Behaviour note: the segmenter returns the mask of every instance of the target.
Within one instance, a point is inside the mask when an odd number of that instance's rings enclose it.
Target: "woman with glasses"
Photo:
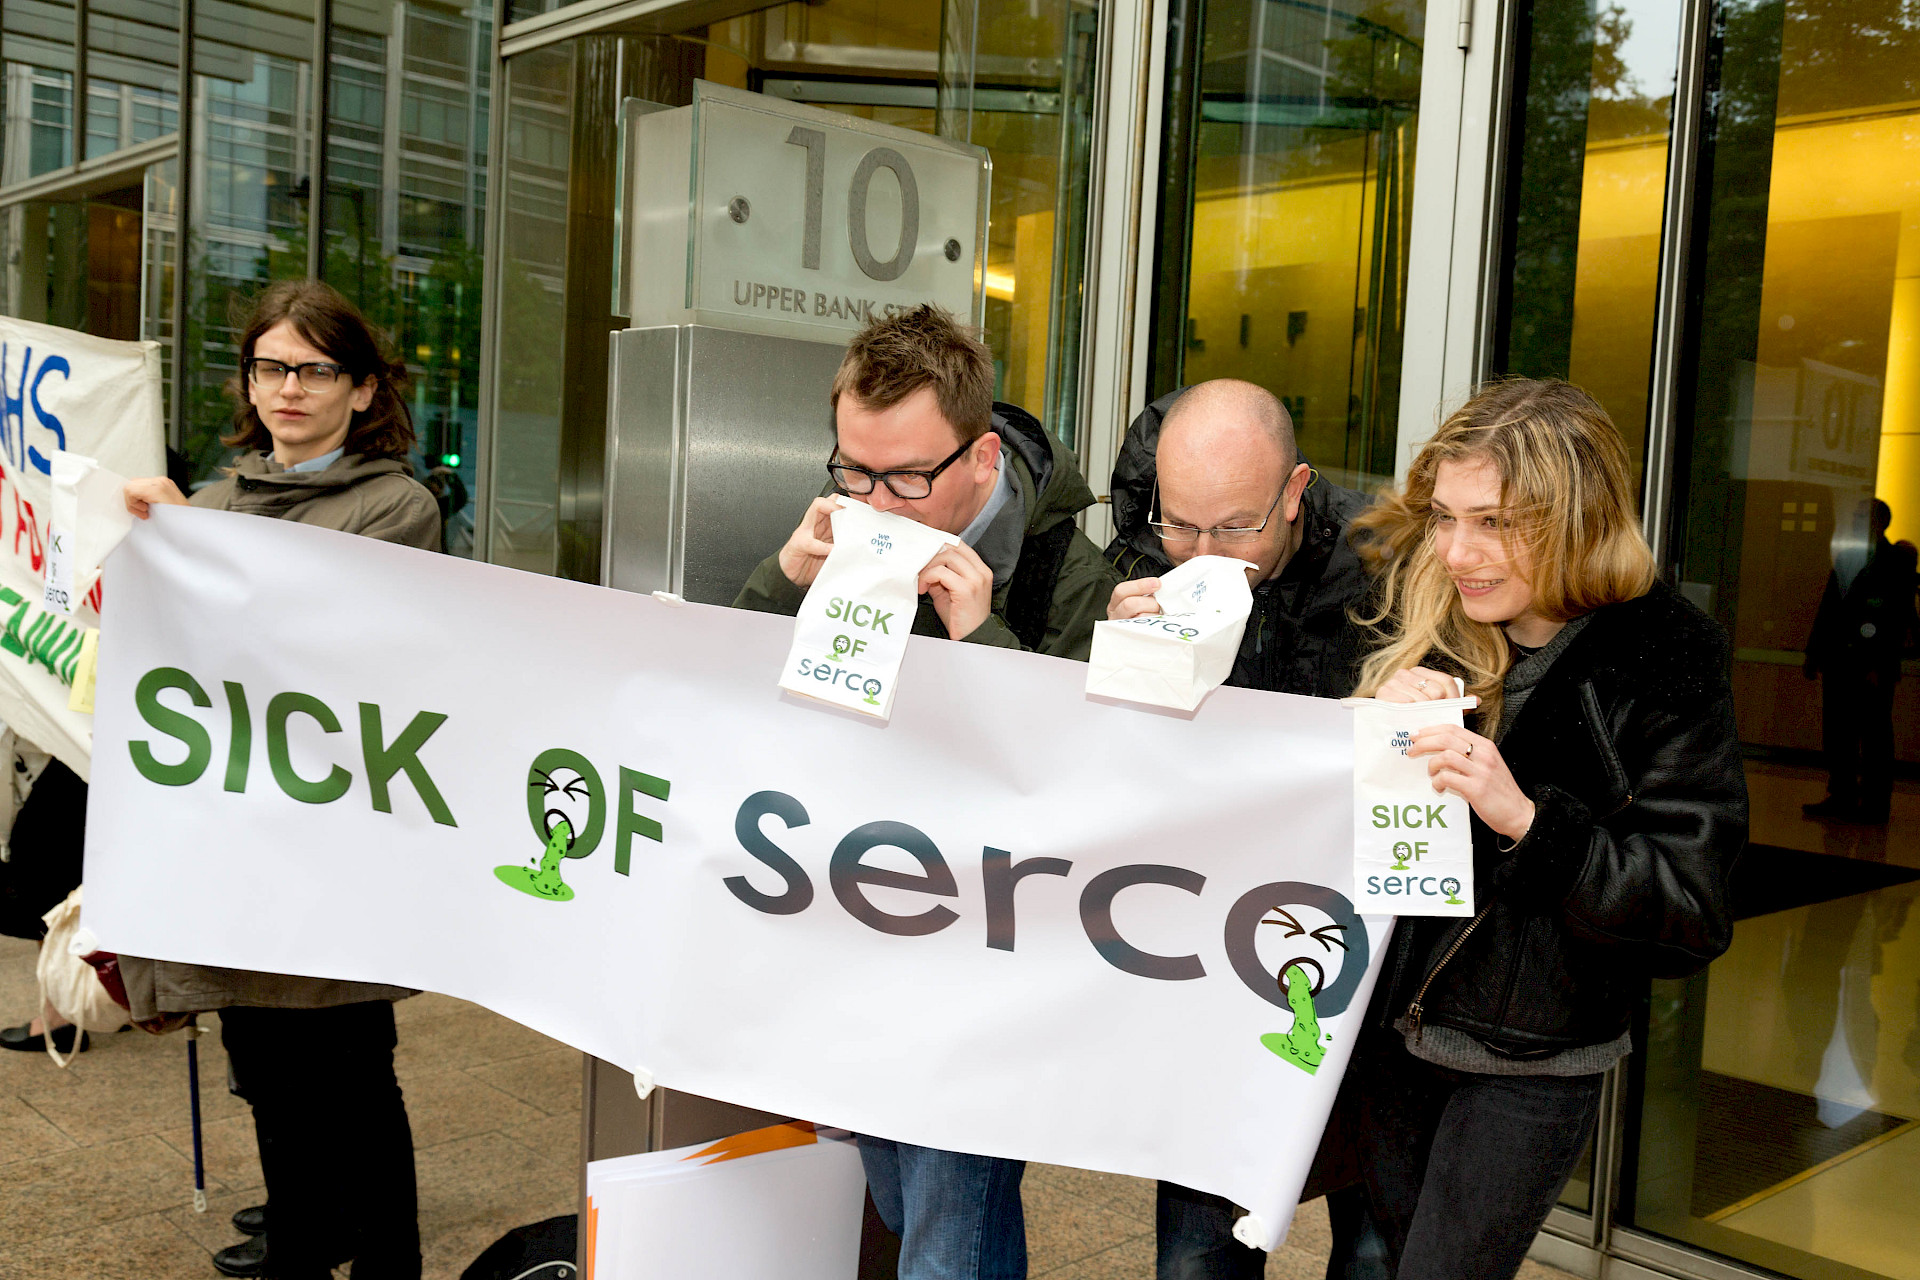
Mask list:
[[[1417,731],[1408,754],[1426,760],[1434,792],[1460,795],[1472,808],[1475,916],[1401,919],[1353,1065],[1365,1181],[1400,1279],[1513,1277],[1593,1133],[1603,1073],[1631,1050],[1630,1015],[1649,978],[1692,975],[1725,950],[1731,940],[1726,877],[1747,836],[1746,789],[1730,691],[1728,641],[1719,626],[1659,579],[1637,519],[1627,449],[1602,408],[1579,388],[1555,381],[1513,380],[1487,386],[1447,420],[1414,461],[1404,486],[1354,523],[1380,589],[1371,617],[1383,643],[1364,662],[1359,692],[1399,702],[1455,697],[1455,676],[1481,701],[1470,728],[1436,725]]]
[[[183,1015],[218,1009],[236,1090],[251,1104],[269,1203],[235,1213],[234,1226],[254,1238],[216,1253],[213,1263],[223,1274],[318,1280],[350,1257],[358,1280],[419,1280],[421,1269],[412,1138],[392,1060],[396,1041],[393,1002],[414,993],[389,986],[220,969],[122,956],[133,1017],[158,1029],[177,1024]],[[440,547],[440,509],[406,460],[415,439],[405,398],[406,370],[387,351],[380,335],[336,290],[316,280],[274,284],[255,301],[241,344],[233,430],[223,441],[241,451],[223,478],[195,493],[190,505],[296,521],[432,551]],[[131,481],[125,489],[129,511],[145,519],[153,506],[188,502],[171,481],[158,477]]]

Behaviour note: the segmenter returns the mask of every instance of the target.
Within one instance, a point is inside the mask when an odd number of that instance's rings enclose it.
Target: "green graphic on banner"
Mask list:
[[[517,865],[497,866],[495,876],[504,883],[527,894],[556,901],[570,901],[574,896],[574,890],[564,882],[560,874],[560,866],[567,853],[572,837],[571,827],[564,818],[553,826],[537,869]]]
[[[1304,970],[1297,964],[1288,966],[1284,972],[1286,995],[1295,1020],[1289,1033],[1269,1033],[1261,1036],[1261,1043],[1273,1053],[1310,1074],[1316,1074],[1326,1052],[1320,1041],[1320,1025],[1311,992],[1310,982]]]

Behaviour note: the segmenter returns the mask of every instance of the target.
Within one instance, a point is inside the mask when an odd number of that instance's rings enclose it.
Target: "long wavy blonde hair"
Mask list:
[[[1560,623],[1611,603],[1638,598],[1652,586],[1656,565],[1639,525],[1626,446],[1602,406],[1577,386],[1556,380],[1510,379],[1485,385],[1445,421],[1412,463],[1403,492],[1389,492],[1354,522],[1355,542],[1377,579],[1373,610],[1355,617],[1377,633],[1379,646],[1363,663],[1358,692],[1369,697],[1397,671],[1417,665],[1440,665],[1456,670],[1480,701],[1480,724],[1498,724],[1503,680],[1514,656],[1502,626],[1470,620],[1431,538],[1435,478],[1441,462],[1483,459],[1500,475],[1502,528],[1507,553],[1516,570],[1523,569],[1533,589],[1533,610]]]

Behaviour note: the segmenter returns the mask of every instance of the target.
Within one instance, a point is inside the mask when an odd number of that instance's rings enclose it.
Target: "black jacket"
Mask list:
[[[1627,1029],[1631,1004],[1647,978],[1693,974],[1727,949],[1731,938],[1727,877],[1747,837],[1747,792],[1733,710],[1726,636],[1717,624],[1663,583],[1644,597],[1599,609],[1534,689],[1501,742],[1501,754],[1538,811],[1529,832],[1513,849],[1473,818],[1477,914],[1471,921],[1436,918],[1401,919],[1373,1013],[1385,1023],[1407,1016],[1467,1032],[1497,1052],[1523,1059],[1610,1041]]]
[[[1353,692],[1359,663],[1366,653],[1365,636],[1348,615],[1369,590],[1366,572],[1347,535],[1349,524],[1370,502],[1363,494],[1333,485],[1316,473],[1304,496],[1300,518],[1305,523],[1301,545],[1276,579],[1254,587],[1254,605],[1228,685],[1322,697],[1345,697]],[[1153,401],[1130,425],[1112,475],[1111,496],[1116,535],[1104,553],[1126,580],[1162,576],[1172,568],[1148,522],[1155,479],[1155,451],[1162,417],[1184,388]]]

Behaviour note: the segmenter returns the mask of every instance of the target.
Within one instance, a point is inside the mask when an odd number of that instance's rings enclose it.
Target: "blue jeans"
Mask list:
[[[939,1150],[860,1135],[858,1143],[870,1190],[883,1223],[902,1239],[898,1280],[1025,1280],[1027,1273],[1026,1235],[1020,1189],[1025,1162]]]

